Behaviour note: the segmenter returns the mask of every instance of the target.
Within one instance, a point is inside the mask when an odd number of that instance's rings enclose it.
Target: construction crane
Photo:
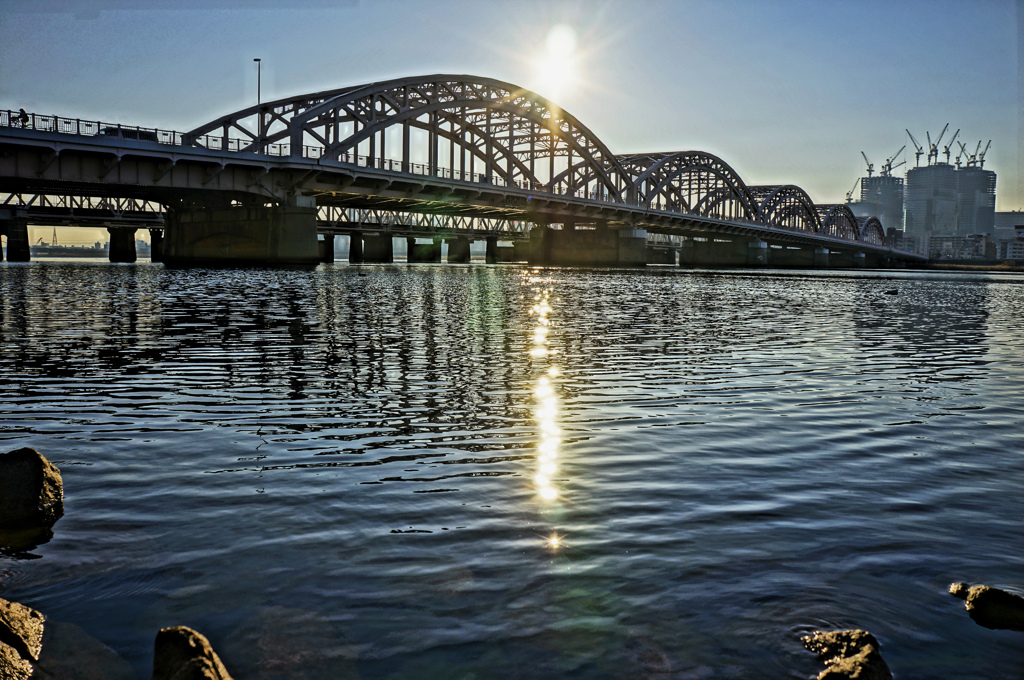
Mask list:
[[[944,148],[944,153],[946,157],[946,163],[949,164],[951,152],[950,150],[959,134],[960,130],[959,128],[954,134],[947,145]]]
[[[977,157],[979,167],[984,168],[984,158],[991,145],[991,141],[990,139],[985,148]],[[979,143],[980,146],[980,140]]]
[[[851,189],[846,195],[846,203],[848,204],[852,202],[852,198],[855,190],[856,190],[857,185],[861,180],[859,177],[854,183],[853,187]]]
[[[932,160],[934,157],[936,164],[938,161],[938,146],[950,123],[947,123],[939,134],[934,143],[931,142],[930,133],[926,132],[926,136],[929,144],[928,159],[928,164],[932,164]]]
[[[906,146],[905,144],[898,151],[885,161],[881,168],[880,173],[881,176],[887,177],[891,176],[892,170],[906,163],[902,161],[895,166],[891,163],[905,150]]]
[[[916,154],[916,160],[915,167],[919,167],[920,156],[924,154],[923,148],[917,141],[909,131],[909,128],[906,131],[911,141],[914,145],[916,149],[915,156]]]
[[[965,164],[969,160],[969,155],[963,142],[958,143],[962,153],[956,155],[956,165],[959,170],[961,162],[961,156],[963,156],[965,160]]]
[[[874,169],[874,166],[869,160],[865,153],[861,151],[862,156],[867,164],[867,173],[869,178],[871,177]]]

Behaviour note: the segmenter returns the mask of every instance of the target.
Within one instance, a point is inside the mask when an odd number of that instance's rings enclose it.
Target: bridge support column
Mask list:
[[[768,246],[767,242],[761,241],[750,241],[748,244],[748,252],[747,265],[751,267],[762,267],[767,266],[768,260]]]
[[[318,242],[320,261],[324,263],[333,263],[335,260],[335,248],[334,244],[335,238],[334,234],[324,234],[323,239]]]
[[[293,197],[293,205],[277,206],[270,208],[238,207],[174,211],[168,214],[164,242],[164,262],[172,265],[217,264],[312,265],[319,261],[315,202],[311,197]]]
[[[151,254],[150,258],[152,262],[163,262],[163,231],[155,229],[149,230],[150,236],[151,249],[150,250]]]
[[[815,268],[829,268],[830,264],[830,251],[826,248],[816,248],[814,251],[814,259],[813,264]]]
[[[670,248],[646,246],[646,262],[649,264],[666,264],[675,265],[676,254],[674,249]]]
[[[755,241],[737,240],[733,241],[719,240],[710,237],[705,240],[690,240],[691,246],[687,246],[688,251],[692,247],[692,262],[687,264],[707,267],[730,266],[746,267],[755,266],[764,266],[767,262],[767,244],[762,241]],[[688,252],[683,255],[687,260],[691,257]]]
[[[137,253],[135,239],[136,228],[119,228],[106,228],[110,237],[109,241],[108,258],[110,262],[119,263],[135,263],[137,260]]]
[[[29,237],[28,234],[28,217],[17,216],[6,221],[5,230],[7,238],[7,260],[11,262],[27,262],[31,261]]]
[[[471,261],[470,242],[468,237],[457,237],[452,239],[447,239],[448,248],[447,263],[468,263]]]
[[[538,227],[531,230],[531,241],[530,264],[542,265],[597,266],[646,266],[647,231],[634,228],[553,230],[547,227]]]
[[[678,264],[680,267],[691,266],[695,263],[694,242],[690,239],[686,239],[681,242],[679,251]]]
[[[431,243],[421,244],[417,243],[415,237],[409,237],[407,240],[407,261],[410,263],[437,263],[441,261],[441,239],[433,239]]]
[[[363,240],[361,234],[354,232],[349,235],[349,262],[354,264],[363,262],[363,248],[362,250]]]
[[[393,263],[394,259],[393,250],[393,243],[390,233],[383,234],[362,234],[362,262],[369,263]]]
[[[513,242],[512,247],[512,255],[509,261],[514,262],[526,262],[530,260],[531,246],[531,242],[526,240],[518,240]]]
[[[486,264],[494,264],[499,261],[498,248],[498,237],[490,236],[486,238]]]
[[[810,268],[814,266],[814,251],[806,247],[794,248],[783,245],[782,247],[774,247],[768,249],[768,264],[773,267],[786,268]]]

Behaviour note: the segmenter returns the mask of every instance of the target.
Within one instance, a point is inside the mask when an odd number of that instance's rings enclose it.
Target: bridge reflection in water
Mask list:
[[[392,261],[391,236],[431,239],[429,244],[413,243],[411,260],[438,261],[441,242],[447,240],[450,261],[466,261],[471,239],[487,240],[488,261],[498,261],[498,241],[522,242],[519,255],[535,264],[642,265],[650,259],[687,265],[880,266],[924,261],[922,256],[894,249],[878,219],[856,217],[845,205],[817,205],[795,185],[748,186],[724,160],[700,151],[616,155],[578,119],[539,95],[509,83],[469,75],[433,75],[392,80],[290,97],[234,112],[184,133],[30,114],[28,120],[0,110],[0,191],[7,194],[0,212],[0,226],[7,234],[9,259],[27,259],[27,223],[48,217],[37,196],[135,198],[157,203],[163,211],[139,215],[122,211],[106,225],[112,230],[111,259],[132,259],[133,238],[114,236],[149,220],[158,256],[170,264],[225,263],[307,264],[333,258],[335,234],[349,234],[351,260],[367,262]],[[105,218],[105,214],[67,214],[69,223]]]

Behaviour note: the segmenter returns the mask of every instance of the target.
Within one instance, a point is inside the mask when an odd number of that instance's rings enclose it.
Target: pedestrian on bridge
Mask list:
[[[23,107],[21,108],[17,117],[16,120],[20,122],[22,128],[27,127],[29,120],[29,116]]]

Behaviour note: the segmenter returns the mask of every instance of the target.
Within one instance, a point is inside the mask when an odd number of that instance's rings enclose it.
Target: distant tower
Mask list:
[[[862,177],[860,200],[850,206],[856,216],[877,216],[885,229],[892,228],[902,230],[904,226],[904,181],[903,177],[883,176],[875,177]]]
[[[907,236],[918,238],[937,236],[952,236],[957,234],[958,173],[955,167],[946,163],[937,163],[923,167],[916,167],[908,170],[906,180],[906,214],[905,229]]]
[[[995,203],[996,173],[976,166],[969,166],[958,170],[958,194],[957,235],[964,236],[976,234],[993,233],[995,220]]]

